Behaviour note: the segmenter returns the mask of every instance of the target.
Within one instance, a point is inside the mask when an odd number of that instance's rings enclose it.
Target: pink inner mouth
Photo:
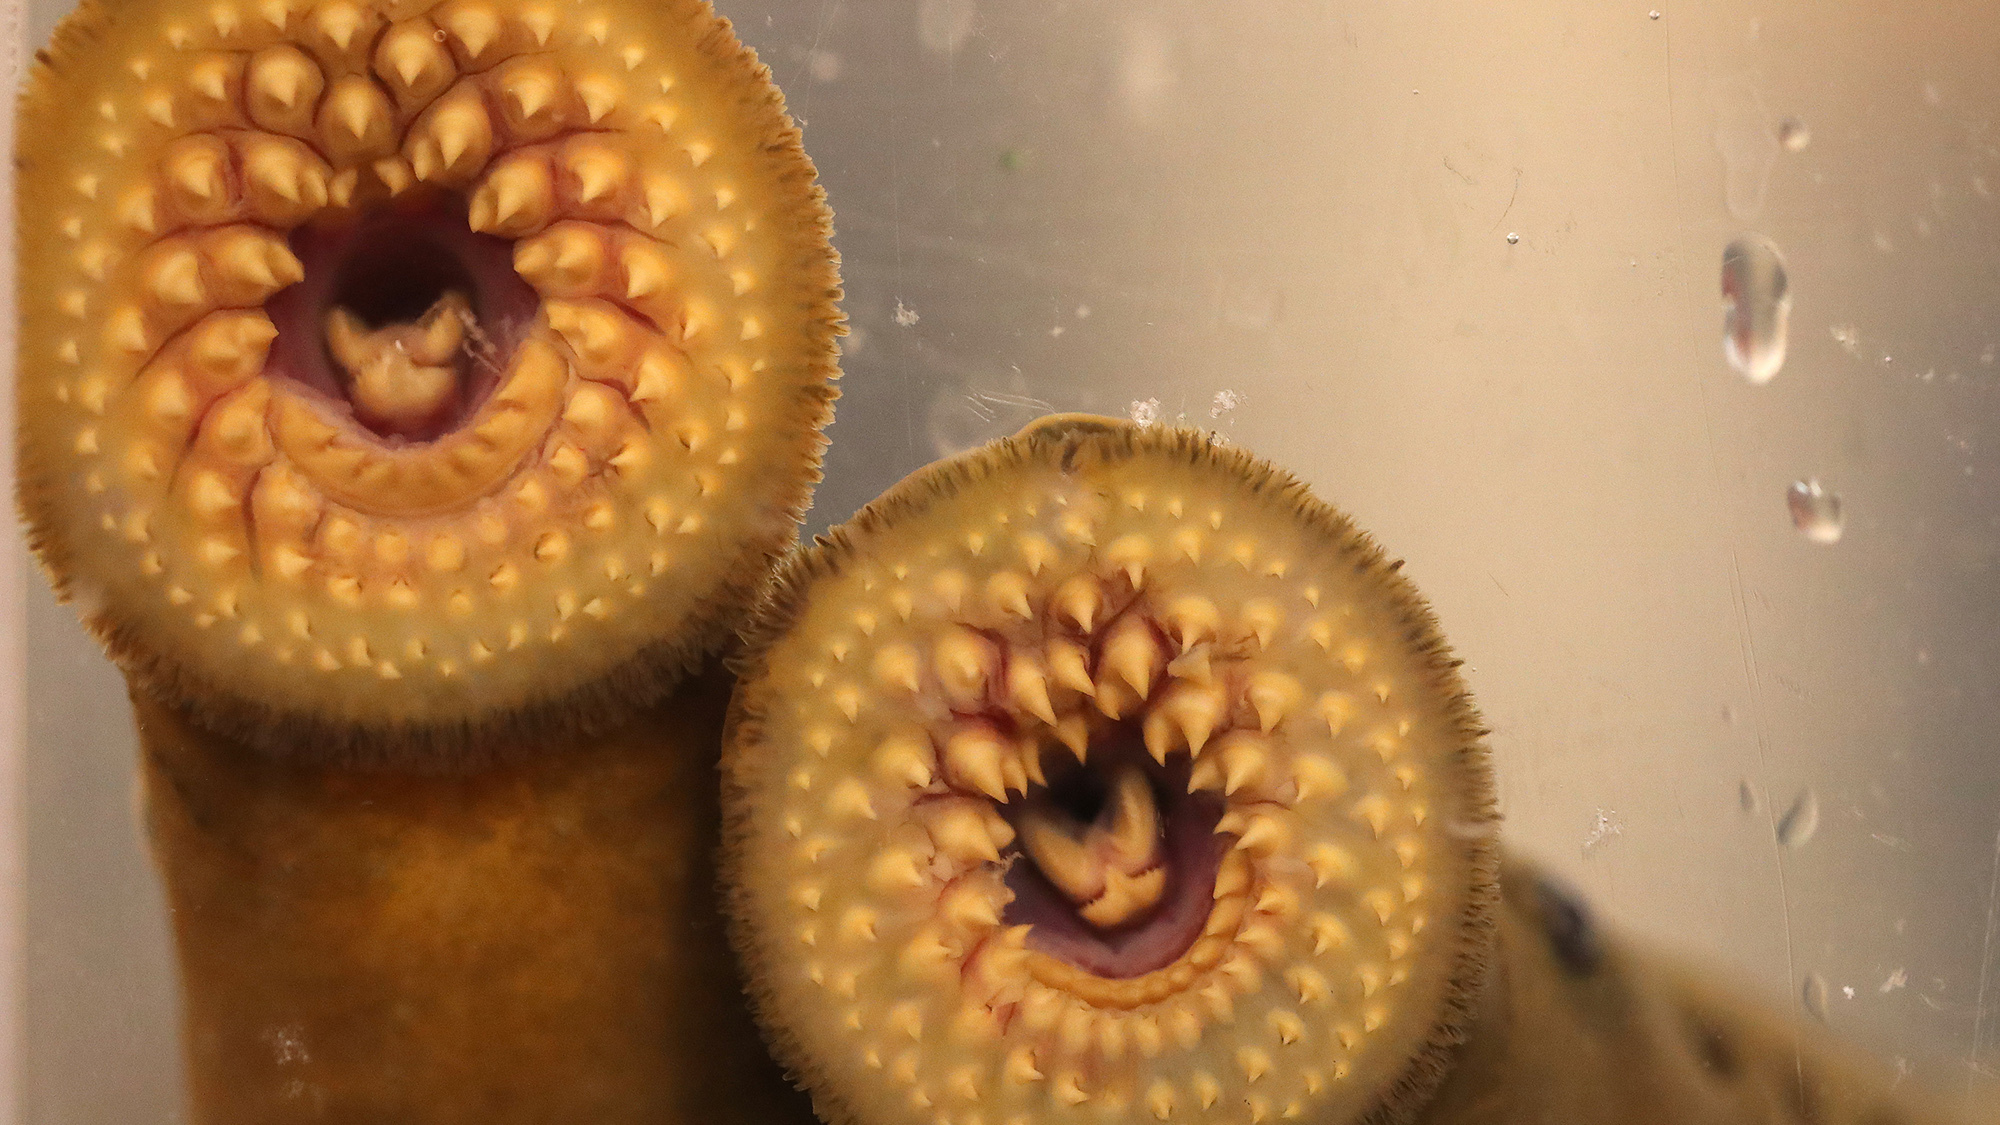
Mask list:
[[[459,366],[460,385],[447,410],[416,429],[384,430],[358,418],[356,422],[391,444],[432,440],[461,426],[497,385],[516,347],[535,318],[541,297],[513,269],[513,240],[473,232],[467,224],[467,201],[455,194],[415,192],[362,212],[331,212],[292,231],[288,244],[304,267],[304,280],[273,295],[264,306],[278,332],[269,359],[270,370],[353,410],[348,376],[330,353],[326,339],[326,318],[335,307],[345,307],[371,329],[418,321],[445,293],[455,291],[468,299],[476,325]]]
[[[1079,763],[1061,746],[1043,752],[1049,785],[1032,785],[1028,794],[998,807],[1011,824],[1032,806],[1052,807],[1081,824],[1094,819],[1107,791],[1105,779],[1128,763],[1142,766],[1151,785],[1161,822],[1161,854],[1167,877],[1160,902],[1125,925],[1107,929],[1093,927],[1017,845],[1005,881],[1015,897],[1003,913],[1007,925],[1029,924],[1029,946],[1105,979],[1137,977],[1172,964],[1194,944],[1211,914],[1216,873],[1233,840],[1214,831],[1225,808],[1221,797],[1209,791],[1187,794],[1191,762],[1185,754],[1170,755],[1164,768],[1147,756],[1137,731],[1121,726],[1112,738],[1091,740],[1087,764]]]

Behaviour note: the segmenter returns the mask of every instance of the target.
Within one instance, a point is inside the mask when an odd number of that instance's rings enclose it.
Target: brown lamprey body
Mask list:
[[[1503,873],[1503,903],[1492,977],[1467,1042],[1457,1053],[1446,1081],[1417,1121],[1422,1125],[1600,1125],[1943,1125],[2000,1120],[1993,1093],[1969,1115],[1898,1074],[1895,1067],[1838,1043],[1822,1028],[1784,1017],[1706,975],[1596,927],[1582,904],[1526,863],[1514,862]]]
[[[186,1034],[195,1121],[208,1125],[313,1121],[485,1125],[512,1123],[811,1122],[804,1098],[784,1085],[756,1038],[731,969],[713,894],[717,813],[713,767],[727,685],[710,673],[606,737],[546,744],[508,764],[470,777],[367,775],[279,762],[193,729],[179,713],[135,695],[144,750],[145,814],[169,895],[187,1005]]]

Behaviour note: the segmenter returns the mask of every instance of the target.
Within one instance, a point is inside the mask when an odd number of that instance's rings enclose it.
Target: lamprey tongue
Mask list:
[[[399,322],[373,330],[345,306],[334,308],[326,317],[326,344],[344,372],[356,418],[377,432],[412,437],[428,436],[440,431],[465,397],[463,369],[469,364],[468,329],[477,329],[465,296],[452,290],[439,298],[415,323]]]
[[[140,686],[269,751],[434,770],[480,760],[488,746],[627,714],[720,645],[794,531],[817,471],[840,325],[827,209],[769,74],[701,0],[222,0],[87,2],[63,24],[28,82],[20,116],[20,500],[50,576]]]
[[[1271,466],[1193,433],[1066,416],[914,475],[789,564],[751,632],[724,757],[736,936],[767,1031],[824,1114],[844,1125],[1036,1125],[1133,1120],[1382,1122],[1411,1113],[1435,1085],[1484,979],[1497,882],[1489,775],[1475,715],[1427,609],[1393,565],[1351,525]]]

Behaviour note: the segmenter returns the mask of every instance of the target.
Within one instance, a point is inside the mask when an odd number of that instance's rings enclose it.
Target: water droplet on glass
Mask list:
[[[1777,843],[1787,847],[1800,847],[1807,843],[1816,832],[1819,822],[1819,808],[1816,796],[1811,788],[1800,790],[1790,806],[1777,822],[1775,832]]]
[[[1657,20],[1661,18],[1661,12],[1656,9],[1648,11],[1648,18],[1652,20]]]
[[[1795,117],[1788,117],[1782,120],[1778,128],[1778,139],[1783,148],[1794,153],[1801,151],[1809,145],[1811,138],[1810,129],[1803,121]]]
[[[1844,518],[1841,501],[1837,493],[1826,490],[1816,478],[1792,483],[1787,492],[1787,507],[1794,527],[1812,543],[1833,544],[1841,539],[1844,529]]]
[[[1816,972],[1807,972],[1801,988],[1801,1002],[1807,1013],[1815,1019],[1823,1023],[1828,1020],[1828,987],[1824,979]]]
[[[1506,236],[1506,242],[1511,245],[1516,244],[1520,241],[1520,235],[1516,232],[1510,231]]]
[[[1725,310],[1724,352],[1729,364],[1754,385],[1767,384],[1779,371],[1785,359],[1791,301],[1786,273],[1778,247],[1762,236],[1746,235],[1731,242],[1722,254],[1721,287]]]

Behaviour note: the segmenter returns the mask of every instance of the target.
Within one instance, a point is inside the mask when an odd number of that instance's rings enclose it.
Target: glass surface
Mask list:
[[[1947,1091],[2000,1070],[2000,371],[2000,8],[1981,0],[1913,4],[1608,0],[1215,3],[958,0],[723,0],[787,93],[835,209],[852,333],[813,530],[842,519],[908,471],[1060,409],[1202,425],[1290,468],[1405,558],[1462,657],[1494,733],[1510,845],[1549,862],[1620,926],[1702,959],[1779,1005],[1815,1002],[1830,1025]],[[174,982],[159,891],[135,823],[132,726],[122,681],[31,572],[26,617],[24,1120],[37,1123],[179,1119]],[[39,45],[64,4],[33,0],[17,36]]]

